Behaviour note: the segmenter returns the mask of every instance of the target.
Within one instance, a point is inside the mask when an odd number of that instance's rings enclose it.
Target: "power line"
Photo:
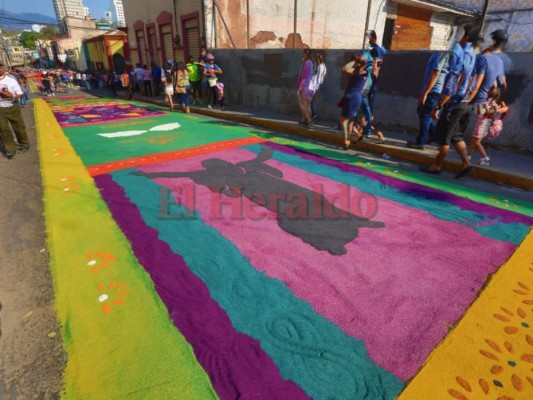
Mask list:
[[[11,17],[3,15],[0,15],[0,19],[7,20],[8,22],[19,23],[33,24],[48,25],[58,25],[56,24],[34,21],[24,20],[22,19]]]

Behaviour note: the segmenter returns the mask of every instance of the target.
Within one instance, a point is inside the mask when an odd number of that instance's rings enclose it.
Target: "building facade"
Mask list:
[[[112,8],[111,8],[113,15],[113,20],[117,23],[117,27],[126,27],[126,22],[123,4],[123,0],[111,0],[112,2]]]
[[[84,7],[82,1],[83,0],[53,0],[54,7],[58,24],[66,17],[83,18],[85,15]]]
[[[124,10],[127,27],[128,40],[131,57],[129,61],[134,65],[138,63],[148,65],[153,62],[160,65],[168,60],[183,61],[188,60],[189,56],[198,56],[205,36],[203,13],[203,0],[187,1],[189,2],[170,0],[128,0],[124,5]]]
[[[99,35],[84,41],[84,52],[86,52],[88,68],[93,71],[115,71],[122,74],[126,67],[127,45],[127,34],[119,30],[113,30],[101,35]]]

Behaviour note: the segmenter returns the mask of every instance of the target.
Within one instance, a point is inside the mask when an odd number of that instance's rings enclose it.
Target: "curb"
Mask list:
[[[306,128],[281,121],[270,119],[243,115],[226,111],[222,111],[191,106],[191,112],[217,118],[284,132],[294,134],[306,138],[342,147],[342,137],[332,132],[321,131],[314,128]],[[351,145],[349,149],[355,149],[380,155],[386,153],[397,159],[423,165],[431,165],[435,157],[416,150],[383,144],[362,141]],[[502,185],[510,186],[528,191],[533,191],[533,177],[501,170],[473,165],[475,170],[472,176],[476,178],[485,180]],[[445,160],[442,169],[456,173],[460,171],[462,166],[458,161]],[[168,107],[166,103],[159,101],[134,97],[133,100],[164,107]],[[125,99],[123,95],[117,96]]]

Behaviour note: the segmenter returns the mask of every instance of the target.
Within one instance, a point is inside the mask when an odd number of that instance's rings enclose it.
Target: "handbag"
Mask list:
[[[213,87],[217,85],[217,78],[209,78],[208,81],[210,87]]]

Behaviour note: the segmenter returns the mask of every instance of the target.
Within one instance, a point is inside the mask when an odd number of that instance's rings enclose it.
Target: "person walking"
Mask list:
[[[163,70],[155,63],[153,62],[151,65],[151,74],[153,85],[154,91],[154,95],[158,98],[161,94],[162,71]]]
[[[174,109],[173,99],[174,93],[174,83],[176,80],[174,67],[169,63],[167,62],[164,67],[162,77],[162,82],[164,86],[165,95],[169,104],[170,110]]]
[[[463,136],[469,122],[472,112],[471,102],[480,99],[483,103],[487,97],[477,95],[488,65],[487,56],[480,55],[473,59],[474,47],[480,43],[479,27],[466,26],[464,34],[460,42],[462,53],[459,52],[456,45],[450,56],[450,65],[448,74],[445,80],[445,86],[434,110],[433,115],[438,120],[435,132],[435,141],[439,144],[438,152],[431,166],[424,166],[419,169],[423,172],[437,175],[442,173],[442,164],[448,153],[452,142],[463,163],[461,170],[456,174],[456,178],[460,178],[470,173],[474,170],[469,161]],[[491,80],[490,84],[486,89],[485,96],[497,77],[504,74],[502,61],[495,56],[490,61],[491,73],[486,79]],[[470,86],[470,78],[474,74],[476,85]],[[455,78],[455,74],[461,77],[459,82]],[[445,106],[440,116],[439,111]],[[480,85],[476,87],[478,80]],[[469,42],[471,46],[466,46]]]
[[[414,142],[409,140],[406,147],[417,149],[424,150],[429,141],[430,136],[434,133],[436,125],[432,117],[432,113],[440,98],[445,79],[448,72],[449,52],[437,52],[431,56],[427,64],[424,76],[422,90],[418,99],[417,112],[419,119],[419,132]]]
[[[508,35],[504,30],[500,29],[491,33],[491,37],[494,43],[480,55],[476,59],[476,63],[474,73],[475,75],[471,90],[475,94],[471,94],[470,96],[474,105],[474,112],[476,115],[476,123],[469,151],[469,161],[475,147],[477,148],[482,157],[480,161],[480,166],[490,166],[490,160],[482,144],[482,139],[490,135],[493,138],[501,132],[501,123],[508,109],[507,105],[501,99],[503,93],[506,91],[507,85],[505,74],[505,67],[503,62],[502,51],[508,40]]]
[[[480,153],[481,157],[478,165],[487,167],[490,166],[490,159],[482,143],[482,142],[487,136],[491,142],[502,132],[503,126],[503,121],[509,109],[505,102],[501,100],[501,90],[497,85],[493,85],[489,92],[486,104],[486,109],[484,114],[478,115],[468,152],[468,158],[471,162],[471,157],[476,149]]]
[[[377,44],[377,35],[375,31],[371,30],[368,34],[369,40],[369,44],[370,48],[375,54],[375,58],[381,60],[380,68],[381,68],[386,51],[384,48]],[[378,89],[378,82],[379,74],[373,82],[372,80],[372,84],[368,92],[368,105],[370,109],[371,114],[374,115],[374,103],[375,99]]]
[[[144,91],[144,95],[148,97],[153,97],[152,87],[152,83],[151,72],[147,65],[144,65],[142,76]]]
[[[325,54],[321,52],[316,52],[315,55],[316,71],[311,80],[310,85],[310,90],[314,91],[313,97],[310,103],[311,117],[314,122],[318,117],[316,110],[316,107],[314,102],[319,89],[322,85],[325,79],[327,72],[327,68],[325,62]]]
[[[189,96],[190,86],[189,79],[190,79],[188,71],[185,67],[184,62],[177,62],[176,80],[176,84],[175,88],[177,96],[177,102],[182,108],[185,113],[190,113],[190,105]]]
[[[20,107],[17,100],[23,96],[22,90],[16,79],[8,75],[3,62],[0,62],[0,138],[3,145],[2,155],[8,159],[12,159],[16,153],[23,153],[29,151],[30,145]]]
[[[379,77],[380,71],[381,71],[382,61],[379,57],[379,53],[376,49],[372,48],[369,52],[365,52],[365,57],[367,58],[368,70],[369,73],[364,87],[362,93],[361,110],[363,114],[361,120],[362,130],[362,134],[366,136],[370,134],[374,129],[374,132],[378,138],[377,143],[385,143],[385,136],[373,125],[374,119],[373,110],[371,106],[371,95],[373,88]]]
[[[309,127],[312,125],[312,120],[310,104],[315,92],[309,87],[315,71],[314,65],[313,63],[310,48],[305,48],[303,54],[302,65],[296,87],[297,91],[298,106],[300,107],[301,117],[300,124]]]
[[[343,132],[344,143],[342,148],[348,149],[350,145],[350,135],[353,130],[356,116],[362,102],[362,92],[369,74],[369,69],[370,65],[365,57],[359,52],[352,53],[352,61],[343,67],[342,72],[350,77],[340,104],[342,108],[340,120],[340,124]],[[356,132],[356,142],[360,141],[363,137],[362,133]]]
[[[217,84],[218,79],[218,75],[223,74],[223,70],[215,63],[215,56],[209,53],[206,57],[207,63],[204,68],[204,76],[207,78],[210,90],[209,92],[208,107],[210,109],[214,108],[218,101],[219,96]]]

